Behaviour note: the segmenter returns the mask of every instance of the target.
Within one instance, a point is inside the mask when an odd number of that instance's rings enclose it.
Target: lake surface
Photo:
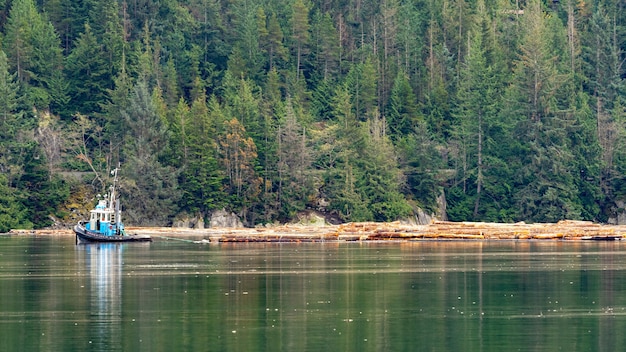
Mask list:
[[[0,236],[0,351],[438,351],[621,351],[626,343],[626,242],[520,241],[436,241],[377,243],[304,243],[198,244],[176,240],[129,244],[74,245],[74,237]]]

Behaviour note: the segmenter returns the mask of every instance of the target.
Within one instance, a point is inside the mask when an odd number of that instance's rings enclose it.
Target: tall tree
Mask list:
[[[288,52],[283,43],[284,39],[283,31],[274,11],[270,15],[267,25],[267,35],[266,40],[268,41],[262,45],[267,47],[269,58],[269,68],[271,71],[274,67],[278,59],[282,61],[286,61],[288,57]]]
[[[120,16],[120,6],[118,2],[103,2],[97,1],[91,11],[88,22],[97,41],[100,46],[100,60],[104,60],[102,70],[107,72],[102,78],[104,82],[106,76],[107,89],[114,89],[114,78],[125,64],[124,59],[124,55],[129,53],[128,33],[126,33],[123,24],[123,20]]]
[[[556,98],[560,88],[566,88],[569,77],[562,73],[556,62],[568,62],[568,60],[559,60],[566,47],[563,25],[557,19],[544,17],[541,1],[529,1],[524,13],[524,27],[519,58],[516,62],[514,72],[516,79],[510,86],[508,99],[512,102],[505,113],[518,118],[515,133],[522,149],[518,151],[523,168],[517,175],[517,191],[514,197],[519,211],[518,218],[546,222],[555,221],[566,218],[577,219],[581,217],[582,210],[572,169],[573,153],[570,148],[562,148],[570,143],[565,128],[570,122],[571,115],[563,113],[564,101]]]
[[[229,121],[225,121],[223,133],[218,137],[220,148],[220,161],[222,166],[225,170],[228,181],[228,191],[231,198],[230,203],[236,207],[246,222],[249,216],[248,211],[251,206],[256,202],[261,190],[260,188],[262,180],[257,174],[255,169],[257,161],[257,153],[256,146],[252,138],[248,137],[244,127],[235,117]]]
[[[27,126],[24,126],[23,113],[18,110],[18,96],[19,88],[15,73],[9,73],[7,58],[4,52],[0,50],[0,173],[6,175],[6,180],[8,187],[14,187],[22,172],[23,162],[21,159],[20,144],[20,136]]]
[[[304,3],[304,0],[295,0],[292,6],[292,15],[291,19],[292,31],[292,41],[293,39],[296,55],[296,81],[300,80],[300,74],[302,67],[302,58],[305,53],[310,37],[309,28],[310,30],[309,15],[310,7]]]
[[[24,84],[27,88],[26,92],[29,103],[40,109],[47,109],[52,103],[56,102],[51,89],[54,84],[54,79],[60,68],[62,58],[59,38],[54,28],[45,15],[38,12],[33,0],[16,0],[12,5],[6,28],[6,35],[3,46],[17,74],[18,80]]]
[[[320,14],[319,11],[316,15],[315,21],[313,24],[315,36],[316,48],[317,66],[325,81],[332,78],[338,73],[340,53],[339,39],[330,14],[326,13]]]
[[[483,6],[479,13],[483,17],[472,33],[472,37],[468,45],[468,52],[461,67],[456,112],[458,123],[455,136],[458,140],[459,149],[458,154],[459,166],[457,173],[461,175],[458,179],[464,194],[471,194],[474,199],[472,217],[476,220],[483,218],[486,210],[481,210],[481,202],[484,197],[483,190],[491,191],[487,199],[502,198],[506,195],[492,193],[496,184],[508,184],[509,180],[495,178],[492,172],[496,165],[501,165],[498,154],[498,148],[494,148],[495,140],[491,133],[497,130],[500,135],[504,130],[497,128],[496,118],[501,97],[497,87],[496,64],[487,62],[487,52],[492,49],[485,46],[484,35],[482,23],[488,22],[485,19],[486,14]],[[473,186],[473,190],[469,191],[468,186]],[[504,219],[488,219],[499,221]]]
[[[115,88],[108,91],[109,99],[102,103],[103,115],[98,114],[99,119],[98,123],[103,129],[103,144],[101,147],[106,161],[104,166],[107,172],[116,167],[115,161],[120,160],[120,154],[125,142],[124,136],[126,132],[125,117],[125,111],[131,110],[131,97],[134,84],[133,80],[129,75],[126,69],[126,65],[122,65],[119,73],[114,79]],[[126,61],[123,54],[123,62]]]
[[[228,36],[228,32],[225,26],[221,0],[190,0],[189,5],[192,15],[196,20],[199,27],[198,32],[196,36],[197,44],[201,49],[201,55],[199,59],[200,68],[203,74],[203,78],[209,78],[204,75],[210,75],[213,70],[222,70],[226,68],[227,57],[231,50],[231,43],[227,42]]]
[[[53,224],[53,217],[57,217],[61,216],[59,207],[69,196],[69,185],[58,177],[49,173],[46,163],[46,156],[35,142],[31,142],[24,146],[25,157],[24,160],[24,171],[17,183],[17,188],[23,192],[17,192],[23,194],[22,203],[27,210],[27,218],[31,222],[35,228],[41,228],[49,226]]]
[[[16,194],[19,194],[17,190],[9,186],[7,179],[4,174],[0,174],[0,233],[5,233],[12,229],[17,229],[32,228],[33,224],[27,219],[27,212],[25,207]]]
[[[72,105],[75,110],[70,112],[72,114],[78,112],[85,114],[90,114],[94,112],[100,112],[101,102],[106,100],[106,92],[110,87],[110,82],[111,76],[103,56],[107,54],[102,52],[102,47],[93,33],[90,26],[86,23],[84,31],[79,37],[76,42],[76,46],[67,58],[65,68],[70,85],[70,95],[72,99]]]
[[[424,121],[418,121],[411,132],[396,141],[398,156],[398,166],[403,172],[406,182],[403,189],[407,199],[413,202],[422,209],[435,213],[439,211],[437,202],[443,190],[441,179],[445,165],[444,160],[441,154],[442,146],[433,138]]]
[[[216,124],[221,121],[214,115],[219,114],[217,110],[209,111],[205,96],[201,95],[193,102],[191,109],[179,108],[184,119],[181,124],[184,131],[183,140],[184,163],[182,169],[181,182],[180,186],[183,193],[181,201],[182,208],[186,211],[204,216],[210,211],[224,206],[223,180],[224,176],[218,166],[217,155],[218,149],[216,143],[217,135]]]
[[[398,167],[398,160],[393,145],[387,135],[385,119],[376,114],[362,126],[367,129],[365,133],[365,148],[360,148],[355,170],[355,174],[360,176],[356,179],[356,184],[372,215],[372,220],[379,221],[394,221],[411,215],[411,209],[400,190],[403,185],[402,175]]]
[[[356,172],[356,167],[359,148],[365,149],[363,131],[361,124],[354,113],[350,91],[346,85],[339,85],[335,92],[333,102],[333,114],[336,120],[336,125],[331,125],[326,132],[326,136],[322,140],[322,148],[319,159],[316,163],[323,166],[324,174],[321,195],[328,198],[330,202],[329,209],[337,213],[345,221],[358,221],[371,220],[373,216],[366,199],[363,198],[357,186],[357,180],[359,176]]]
[[[125,196],[128,209],[126,213],[130,223],[147,226],[168,225],[176,211],[176,206],[179,196],[176,170],[161,163],[159,159],[162,150],[166,148],[169,136],[164,116],[159,116],[160,94],[158,90],[151,94],[145,81],[141,80],[135,85],[131,96],[129,108],[121,111],[127,131],[123,162],[121,163],[127,177],[121,185],[121,194]]]
[[[308,197],[311,193],[312,188],[310,173],[310,168],[313,156],[310,148],[305,129],[298,121],[290,99],[288,99],[286,104],[285,115],[281,125],[278,129],[277,144],[278,142],[278,177],[279,187],[278,194],[282,212],[284,219],[288,219],[293,218],[296,212],[304,209],[308,201]]]
[[[603,166],[601,184],[603,191],[608,194],[612,193],[613,182],[622,183],[620,166],[615,163],[615,158],[620,152],[620,142],[626,135],[626,114],[624,108],[626,102],[624,94],[626,87],[623,77],[625,72],[623,65],[624,59],[623,39],[619,39],[618,33],[620,26],[616,21],[618,7],[605,8],[601,3],[591,15],[589,21],[589,31],[585,39],[587,50],[585,54],[587,64],[585,67],[586,75],[589,79],[591,93],[594,98],[592,102],[595,112],[598,140],[602,149],[602,158]]]
[[[260,55],[259,46],[260,36],[257,19],[258,13],[258,5],[252,1],[248,0],[237,0],[232,2],[230,7],[231,13],[231,18],[233,25],[233,31],[236,35],[235,45],[238,49],[243,59],[246,77],[256,77],[262,65],[262,56]]]
[[[389,101],[389,106],[387,110],[388,127],[392,140],[397,140],[411,133],[416,127],[419,120],[423,119],[420,115],[415,94],[409,82],[409,78],[406,74],[399,72],[395,80]]]

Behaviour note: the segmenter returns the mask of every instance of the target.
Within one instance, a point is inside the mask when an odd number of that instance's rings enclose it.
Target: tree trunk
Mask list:
[[[478,125],[478,152],[477,159],[478,157],[477,166],[477,181],[476,198],[474,206],[473,218],[477,218],[478,214],[480,200],[482,188],[483,179],[483,175],[482,171],[483,167],[482,160],[482,146],[483,142],[482,131],[482,113],[480,113],[478,117],[479,118]]]

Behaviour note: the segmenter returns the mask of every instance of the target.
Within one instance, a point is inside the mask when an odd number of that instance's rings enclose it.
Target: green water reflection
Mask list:
[[[621,333],[626,327],[626,243],[564,242],[436,242],[380,243],[255,244],[197,244],[161,240],[148,244],[108,245],[75,245],[71,237],[0,237],[0,350],[5,351],[366,351],[491,351],[620,350],[626,341]]]

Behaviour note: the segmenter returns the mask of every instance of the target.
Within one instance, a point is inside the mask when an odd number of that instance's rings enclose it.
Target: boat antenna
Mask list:
[[[111,207],[113,207],[115,213],[114,213],[116,224],[116,231],[119,231],[120,223],[121,223],[120,214],[120,210],[119,201],[115,196],[115,187],[117,182],[118,172],[121,165],[121,164],[118,163],[118,167],[111,171],[111,173],[114,177],[112,189],[111,194],[111,204],[110,202]]]
[[[110,174],[114,176],[113,183],[113,184],[111,187],[110,201],[110,205],[113,206],[115,199],[115,189],[117,181],[117,176],[119,168],[119,164],[118,167],[112,170]]]

